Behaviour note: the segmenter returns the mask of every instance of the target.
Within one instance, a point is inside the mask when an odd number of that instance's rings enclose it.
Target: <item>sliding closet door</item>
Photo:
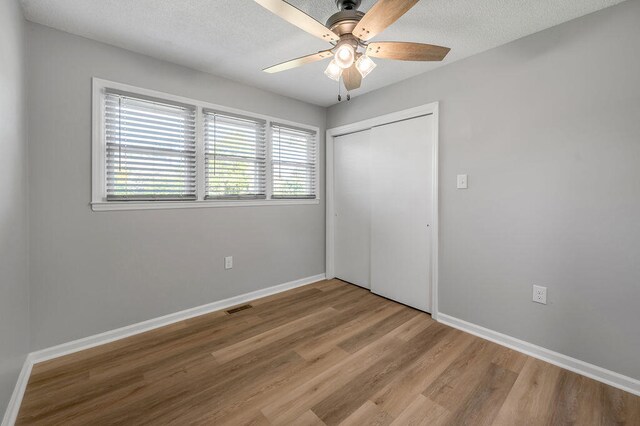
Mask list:
[[[334,222],[335,226],[334,241],[334,252],[335,276],[340,279],[370,289],[370,160],[371,156],[370,143],[370,132],[368,130],[334,138]]]
[[[371,291],[375,293],[427,312],[431,312],[431,223],[432,217],[433,117],[429,115],[372,128],[371,136]]]

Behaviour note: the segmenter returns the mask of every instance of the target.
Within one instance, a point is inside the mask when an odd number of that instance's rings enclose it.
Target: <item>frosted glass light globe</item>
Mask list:
[[[377,66],[368,56],[362,55],[356,62],[356,67],[360,73],[363,79]]]
[[[338,47],[335,53],[335,57],[334,59],[336,63],[340,68],[345,69],[349,68],[353,65],[355,58],[355,51],[353,47],[349,44],[345,43]]]
[[[342,68],[339,67],[335,60],[332,60],[329,64],[324,72],[326,76],[335,81],[339,81],[340,77],[342,73]]]

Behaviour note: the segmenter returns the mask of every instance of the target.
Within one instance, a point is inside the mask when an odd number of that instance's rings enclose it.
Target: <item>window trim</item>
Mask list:
[[[320,198],[320,156],[320,129],[315,126],[298,123],[276,117],[246,111],[166,93],[93,77],[92,82],[92,192],[91,207],[93,211],[135,210],[158,209],[226,207],[301,205],[319,204]],[[106,142],[104,128],[104,111],[102,99],[103,93],[106,88],[124,91],[132,94],[195,106],[196,110],[196,200],[182,201],[106,201]],[[226,200],[205,199],[205,167],[204,154],[205,150],[203,129],[204,119],[203,110],[212,110],[245,116],[266,121],[267,164],[268,166],[266,182],[266,199]],[[270,168],[272,161],[272,149],[271,126],[272,122],[316,132],[316,164],[315,189],[316,197],[312,199],[272,199],[272,180]]]

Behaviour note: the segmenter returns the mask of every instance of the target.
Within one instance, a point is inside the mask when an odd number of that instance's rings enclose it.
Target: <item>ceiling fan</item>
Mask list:
[[[442,61],[451,48],[419,43],[405,42],[368,42],[374,37],[397,20],[415,5],[419,0],[378,0],[366,14],[357,10],[362,0],[335,0],[339,10],[327,20],[326,26],[284,0],[254,0],[260,5],[292,24],[311,34],[332,44],[332,48],[275,65],[262,70],[270,74],[290,69],[329,58],[333,58],[324,72],[328,77],[339,82],[342,76],[345,88],[349,91],[360,88],[362,80],[377,66],[370,57],[409,61]]]

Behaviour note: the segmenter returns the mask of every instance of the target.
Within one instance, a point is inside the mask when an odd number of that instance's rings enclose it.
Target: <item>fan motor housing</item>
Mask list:
[[[326,23],[327,27],[340,36],[347,34],[351,34],[353,30],[364,15],[364,13],[353,8],[354,9],[344,9],[336,13],[329,18]]]

